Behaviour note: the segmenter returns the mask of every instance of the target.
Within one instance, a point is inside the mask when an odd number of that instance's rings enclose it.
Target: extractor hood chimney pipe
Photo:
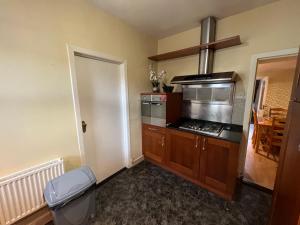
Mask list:
[[[190,75],[176,76],[171,80],[171,84],[193,85],[194,84],[203,84],[222,83],[235,82],[236,76],[235,71],[225,72],[213,73],[214,55],[214,49],[203,49],[199,51],[199,59],[198,74]],[[201,20],[201,41],[200,39],[201,44],[205,44],[210,43],[215,41],[216,23],[216,18],[211,16]]]
[[[201,39],[200,43],[203,44],[209,43],[215,41],[216,21],[215,17],[210,16],[200,21],[202,22],[201,23]],[[214,51],[213,49],[204,49],[200,51],[199,60],[198,74],[208,74],[213,72]]]

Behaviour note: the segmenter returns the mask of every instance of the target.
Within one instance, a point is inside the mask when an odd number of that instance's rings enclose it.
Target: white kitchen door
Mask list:
[[[86,131],[82,130],[83,136],[84,151],[86,164],[91,167],[95,174],[97,179],[97,184],[125,167],[124,152],[124,123],[123,118],[124,108],[122,102],[122,88],[121,65],[113,62],[79,56],[75,56],[75,67],[81,119],[86,125]]]

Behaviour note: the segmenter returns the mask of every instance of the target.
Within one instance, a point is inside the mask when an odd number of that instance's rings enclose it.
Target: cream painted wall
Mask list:
[[[127,59],[128,63],[128,72],[132,157],[135,158],[141,155],[140,114],[139,93],[150,88],[147,72],[148,65],[147,56],[168,51],[199,44],[200,27],[159,40],[158,43],[153,39],[135,31],[132,27],[96,8],[91,1],[87,0],[3,0],[0,4],[0,79],[0,102],[1,106],[0,115],[2,128],[0,132],[1,143],[0,176],[7,174],[56,157],[65,157],[67,168],[72,168],[79,165],[79,153],[77,143],[66,48],[66,43]],[[283,0],[243,13],[220,20],[217,27],[217,39],[240,34],[244,45],[218,51],[215,55],[215,71],[236,70],[239,74],[241,79],[238,83],[237,96],[244,96],[248,82],[250,59],[253,54],[289,48],[298,47],[300,43],[300,31],[297,27],[300,16],[300,0]],[[198,60],[197,55],[158,63],[158,69],[166,69],[168,73],[168,78],[177,75],[197,72]],[[243,107],[238,111],[243,112]],[[240,158],[244,157],[243,151]]]
[[[236,35],[241,35],[242,45],[217,51],[215,54],[214,71],[217,72],[234,70],[239,73],[241,79],[238,85],[238,94],[244,94],[248,82],[247,77],[249,70],[251,55],[263,52],[274,51],[289,48],[299,47],[300,41],[300,30],[296,28],[300,17],[300,1],[296,0],[282,0],[277,2],[226,18],[218,21],[217,26],[217,34],[216,39],[224,38]],[[158,40],[158,53],[162,53],[188,47],[199,44],[200,36],[200,24],[199,27],[171,36]],[[198,55],[182,58],[159,62],[158,69],[167,69],[169,81],[174,75],[189,74],[193,74],[197,73],[198,63]]]
[[[292,69],[278,70],[257,73],[257,78],[262,78],[267,77],[268,79],[268,86],[266,95],[265,104],[266,105],[270,108],[274,108],[278,107],[288,109],[288,106],[291,94],[292,88],[293,79],[294,79],[295,70],[293,67]]]
[[[3,0],[0,4],[0,80],[0,102],[1,108],[0,113],[1,123],[0,140],[1,138],[0,176],[58,157],[65,157],[67,169],[77,167],[80,162],[76,136],[75,121],[73,109],[66,45],[68,43],[80,47],[97,51],[127,60],[128,64],[128,74],[132,159],[141,156],[141,137],[140,114],[139,93],[150,88],[147,73],[148,64],[147,56],[155,54],[157,47],[157,41],[140,33],[120,20],[101,11],[90,0]]]
[[[250,71],[250,64],[252,55],[267,52],[291,48],[297,48],[300,44],[300,29],[298,29],[300,18],[300,0],[282,0],[277,2],[239,14],[219,20],[217,26],[217,35],[216,39],[224,38],[240,34],[243,45],[217,51],[215,55],[214,70],[216,72],[233,70],[237,72],[240,78],[237,84],[236,98],[238,97],[239,106],[235,115],[235,120],[239,123],[243,123],[244,109],[242,97],[246,95],[247,88],[249,84],[248,78]],[[188,47],[199,44],[200,34],[200,27],[199,27],[159,40],[158,43],[158,53],[162,53]],[[197,74],[198,62],[198,55],[183,58],[159,62],[158,65],[158,70],[166,70],[168,74],[168,81],[175,75],[190,74]],[[245,143],[248,127],[247,120],[244,120],[244,138],[241,149],[240,160],[240,171],[242,171],[246,152]]]

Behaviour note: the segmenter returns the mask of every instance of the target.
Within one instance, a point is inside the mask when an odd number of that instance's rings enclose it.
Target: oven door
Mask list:
[[[142,101],[142,122],[146,124],[149,124],[164,127],[166,126],[166,102],[160,101]]]

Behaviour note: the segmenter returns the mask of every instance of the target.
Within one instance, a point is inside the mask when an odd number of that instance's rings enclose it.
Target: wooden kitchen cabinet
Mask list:
[[[190,178],[195,178],[198,176],[199,168],[199,147],[201,144],[201,137],[187,132],[178,131],[178,130],[167,129],[166,136],[166,166],[180,174],[181,174]]]
[[[227,199],[232,199],[235,189],[238,170],[239,144],[215,138],[194,134],[189,132],[181,131],[174,129],[164,128],[143,124],[143,151],[145,158],[170,171]]]
[[[159,127],[156,126],[143,124],[142,127],[142,147],[144,156],[149,159],[159,163],[162,163],[164,159],[165,151],[165,128]]]
[[[223,195],[226,197],[231,198],[234,192],[235,188],[238,168],[239,146],[238,144],[214,138],[203,137],[203,143],[201,148],[200,169],[199,178],[201,183],[203,183],[207,188]]]

